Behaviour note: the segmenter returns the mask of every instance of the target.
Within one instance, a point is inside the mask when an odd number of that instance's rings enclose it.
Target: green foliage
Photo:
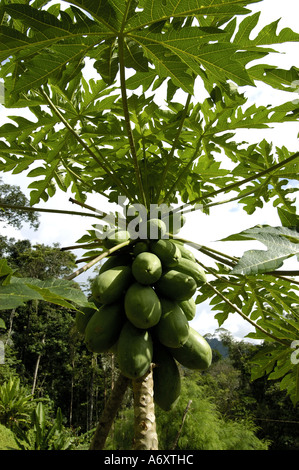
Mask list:
[[[296,431],[298,426],[299,412],[298,406],[293,406],[291,394],[281,387],[281,379],[273,377],[269,380],[271,374],[267,375],[262,372],[259,377],[253,377],[271,357],[269,353],[269,343],[253,344],[244,340],[240,341],[235,340],[230,333],[220,328],[219,335],[222,344],[226,347],[227,356],[213,363],[207,374],[201,377],[200,384],[206,388],[206,394],[213,397],[213,403],[217,406],[217,410],[227,419],[235,421],[248,420],[258,426],[256,434],[260,439],[269,441],[269,450],[289,450],[298,448],[298,439]],[[261,359],[260,367],[258,367],[257,354]],[[285,363],[288,364],[289,357]]]
[[[72,281],[53,279],[45,281],[41,281],[36,279],[26,278],[12,278],[10,284],[2,287],[0,296],[1,302],[1,310],[5,310],[15,308],[22,306],[27,302],[33,300],[42,300],[68,308],[72,308],[76,309],[75,304],[79,306],[78,308],[90,305],[82,291],[77,288]]]
[[[17,269],[17,273],[18,277],[29,277],[36,278],[43,280],[54,277],[60,278],[71,272],[75,267],[75,256],[71,253],[61,251],[58,243],[50,247],[43,244],[39,244],[32,246],[29,240],[18,240],[1,236],[0,240],[1,242],[1,256],[9,260],[9,264],[12,269]]]
[[[256,240],[264,244],[267,248],[267,250],[252,250],[245,252],[241,259],[238,262],[236,266],[232,269],[231,274],[245,274],[265,273],[273,271],[281,267],[284,260],[299,254],[299,236],[297,230],[284,227],[276,227],[258,226],[246,230],[238,234],[229,236],[225,239],[226,241],[239,240]]]
[[[178,441],[175,450],[268,450],[268,442],[259,439],[256,435],[257,429],[255,425],[247,419],[240,422],[224,418],[215,407],[212,395],[207,393],[207,387],[197,384],[195,376],[183,376],[182,381],[182,390],[180,398],[174,409],[166,412],[156,406],[156,416],[160,450],[173,450],[179,433]],[[133,415],[133,410],[123,410],[116,421],[113,433],[107,442],[107,449],[129,450],[131,448]],[[189,400],[193,400],[187,412],[182,428],[182,422]]]
[[[15,437],[12,431],[8,428],[0,424],[0,450],[17,450],[19,449],[15,439]]]
[[[28,240],[17,241],[13,239],[8,240],[5,236],[0,238],[3,243],[0,250],[3,255],[7,256],[0,261],[0,282],[1,286],[0,301],[0,310],[6,310],[24,306],[26,302],[34,300],[41,300],[69,308],[76,308],[74,305],[81,307],[88,304],[86,297],[77,284],[73,281],[57,278],[66,273],[69,273],[71,268],[75,265],[73,255],[61,252],[58,246],[49,247],[42,245],[36,245],[33,248]]]
[[[31,423],[32,429],[26,432],[18,432],[18,438],[16,439],[21,450],[67,450],[71,448],[72,440],[63,427],[63,417],[60,408],[58,408],[55,419],[53,423],[49,423],[46,416],[44,405],[40,402],[32,412],[31,417]]]
[[[223,151],[236,165],[233,171],[233,180],[239,183],[238,178],[271,168],[277,158],[266,143],[240,148],[240,144],[232,140],[235,130],[245,128],[267,128],[271,123],[296,120],[296,103],[275,107],[243,108],[247,100],[230,83],[253,86],[253,80],[263,81],[262,66],[254,66],[252,78],[247,64],[273,50],[267,46],[283,42],[298,41],[299,35],[286,28],[277,35],[278,21],[266,27],[254,38],[248,38],[258,20],[259,14],[250,15],[245,6],[256,1],[226,1],[216,6],[209,0],[203,5],[197,1],[180,8],[149,1],[140,5],[135,1],[115,3],[105,0],[99,9],[88,2],[70,2],[70,6],[63,9],[59,3],[45,11],[21,2],[2,6],[3,21],[0,34],[2,48],[1,59],[6,61],[1,72],[7,91],[7,106],[29,107],[35,118],[11,117],[14,122],[1,126],[1,170],[19,172],[35,167],[27,174],[32,179],[31,204],[46,200],[54,194],[57,186],[65,192],[69,187],[81,202],[93,190],[103,194],[110,190],[108,198],[116,202],[116,195],[122,194],[132,200],[137,196],[141,202],[177,201],[177,191],[184,202],[203,200],[209,202],[207,195],[217,186],[222,189],[231,180],[231,171],[220,167],[214,155]],[[248,188],[241,193],[249,213],[261,204],[261,197],[268,199],[275,196],[284,175],[296,180],[295,166],[291,162],[278,181],[273,174],[255,181],[249,188],[251,195],[245,198]],[[209,96],[201,103],[194,103],[188,99],[185,106],[173,100],[177,89],[192,95],[196,77],[200,78]],[[117,75],[124,67],[133,70],[133,75],[124,79],[120,96],[116,81]],[[292,91],[290,80],[298,78],[294,69],[291,77],[287,71],[277,70],[277,79],[270,83],[278,86],[279,78],[285,73],[284,81],[289,84],[288,91]],[[168,89],[164,108],[154,101],[154,94],[166,84]],[[83,66],[93,62],[96,77],[87,81],[83,73]],[[127,122],[122,119],[127,105],[130,110],[129,118],[132,124],[133,148]],[[280,161],[288,157],[288,149],[276,149]],[[132,91],[129,97],[124,97],[124,86]],[[63,125],[59,130],[56,126],[63,118]],[[139,92],[140,84],[147,95]],[[237,25],[236,18],[245,18]],[[132,181],[131,172],[137,177]],[[274,190],[268,186],[274,183]],[[281,200],[280,204],[290,204]]]
[[[0,387],[0,420],[3,425],[13,430],[29,423],[30,413],[34,404],[34,400],[32,400],[32,396],[25,388],[20,385],[20,379],[11,377],[8,381],[3,383]]]
[[[10,208],[5,208],[0,213],[0,221],[4,221],[9,224],[19,229],[22,227],[22,223],[25,222],[29,223],[32,228],[37,229],[39,225],[39,222],[37,214],[33,212],[27,212],[15,210]],[[14,206],[16,205],[21,206],[28,206],[28,201],[18,186],[13,186],[8,184],[4,184],[0,177],[0,202]]]

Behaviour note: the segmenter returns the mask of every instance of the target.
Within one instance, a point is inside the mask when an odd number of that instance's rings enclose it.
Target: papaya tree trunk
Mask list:
[[[153,373],[152,368],[141,378],[132,381],[134,402],[134,435],[133,450],[158,450],[158,439],[156,429],[156,424],[153,385]]]
[[[121,404],[130,381],[128,378],[120,374],[111,392],[109,399],[108,399],[104,410],[101,416],[91,443],[89,449],[90,450],[103,450],[107,438],[110,430],[113,423],[118,410]]]

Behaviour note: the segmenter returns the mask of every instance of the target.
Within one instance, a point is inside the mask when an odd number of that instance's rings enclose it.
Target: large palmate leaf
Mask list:
[[[246,47],[250,46],[254,47],[262,45],[267,45],[280,44],[286,42],[294,42],[298,41],[299,34],[294,32],[289,28],[284,28],[277,34],[278,25],[280,20],[279,19],[262,28],[254,38],[251,37],[254,29],[258,24],[260,16],[260,12],[254,13],[256,14],[246,16],[246,18],[242,20],[233,41],[235,43]]]
[[[229,177],[215,179],[215,164],[213,154],[223,151],[235,162],[248,159],[248,153],[232,140],[232,131],[242,128],[263,128],[274,122],[297,119],[297,107],[291,103],[278,109],[251,107],[243,111],[244,97],[226,84],[228,80],[243,85],[252,85],[253,81],[247,70],[248,61],[267,54],[266,46],[282,41],[297,41],[299,36],[289,30],[276,34],[277,26],[273,24],[252,40],[251,33],[258,20],[258,15],[246,16],[250,12],[245,6],[257,2],[236,0],[172,2],[142,1],[112,1],[88,2],[83,0],[70,2],[71,6],[63,9],[59,3],[48,8],[24,2],[2,4],[1,9],[3,19],[0,34],[1,49],[0,58],[5,60],[0,73],[5,80],[7,105],[19,107],[24,106],[30,107],[37,120],[14,118],[14,124],[7,124],[1,128],[1,136],[9,145],[1,141],[1,170],[18,172],[29,169],[29,177],[36,179],[31,185],[31,203],[35,204],[41,199],[46,200],[54,194],[57,186],[64,191],[71,187],[79,201],[85,201],[85,192],[95,189],[115,200],[117,194],[133,199],[141,195],[140,181],[147,185],[146,194],[153,201],[175,201],[177,191],[184,202],[195,200],[214,189],[210,181],[224,189]],[[121,63],[135,72],[123,85],[133,89],[140,85],[158,87],[166,80],[168,88],[168,97],[172,98],[177,88],[192,94],[195,77],[201,77],[210,97],[198,108],[184,108],[168,102],[170,112],[164,113],[151,103],[140,109],[136,116],[142,111],[144,125],[134,129],[136,154],[122,118],[124,104],[109,87],[105,97],[104,83],[113,85]],[[270,198],[266,177],[261,191],[252,189],[252,197],[243,197],[248,213],[260,205],[261,197]],[[84,81],[82,69],[87,59],[91,59],[102,80]],[[44,91],[52,99],[50,115],[40,107],[50,104],[45,98]],[[58,129],[56,125],[61,120],[58,111],[71,128]],[[234,177],[241,176],[243,168],[240,164],[234,171]],[[128,102],[132,118],[134,114],[134,99]],[[236,15],[245,15],[237,27]],[[181,127],[182,131],[178,141],[176,133]],[[279,180],[276,189],[282,194]],[[290,208],[286,197],[282,203]],[[79,139],[70,130],[75,128]],[[86,145],[82,150],[82,137]],[[223,176],[229,173],[223,168]],[[157,169],[162,176],[157,178]],[[160,145],[166,141],[169,146]]]
[[[29,89],[37,88],[51,77],[59,76],[69,63],[79,64],[86,56],[90,48],[98,44],[109,35],[109,31],[101,24],[95,22],[84,14],[73,9],[68,14],[62,11],[59,20],[54,14],[33,8],[28,5],[14,4],[1,7],[4,12],[22,25],[22,32],[4,25],[0,27],[0,59],[6,59],[17,54],[18,60],[22,60],[22,65],[16,69],[13,64],[6,64],[5,73],[13,75],[7,89],[12,93],[18,94]]]
[[[147,63],[144,56],[154,65],[158,76],[171,77],[176,85],[191,93],[193,80],[190,74],[212,74],[216,80],[221,82],[229,78],[242,85],[253,84],[244,67],[234,56],[240,44],[235,45],[225,38],[225,32],[214,26],[234,16],[249,12],[243,7],[251,1],[222,0],[216,3],[210,0],[203,2],[197,0],[173,4],[148,1],[143,4],[135,1],[121,2],[103,0],[99,2],[74,1],[69,3],[75,5],[63,11],[57,5],[45,11],[20,3],[1,6],[2,16],[12,18],[15,28],[11,28],[11,22],[3,23],[0,30],[1,60],[18,55],[18,69],[11,60],[6,72],[12,75],[10,91],[16,94],[39,86],[52,77],[56,77],[71,63],[77,66],[87,57],[97,58],[96,67],[100,71],[109,64],[114,67],[115,72],[111,75],[107,71],[102,75],[111,80],[117,70],[117,40],[120,33],[125,39],[128,64],[138,71],[142,62],[147,71]],[[209,17],[213,22],[208,27],[205,19],[203,29],[194,25],[187,28],[177,28],[175,20],[188,17],[197,19]],[[169,22],[170,29],[163,31],[160,26]],[[141,6],[141,10],[136,10],[136,6]],[[245,41],[241,48],[246,48]]]
[[[284,347],[281,345],[271,346],[264,347],[259,354],[254,357],[252,361],[253,365],[251,379],[255,380],[267,374],[270,381],[271,380],[280,380],[280,390],[286,390],[295,407],[299,400],[299,367],[298,362],[292,362],[292,356],[294,353],[291,348]]]
[[[13,309],[22,306],[27,302],[31,300],[43,300],[57,305],[76,310],[88,304],[86,297],[80,289],[71,281],[55,279],[45,281],[41,281],[37,279],[12,277],[9,283],[0,286],[0,310],[4,310]]]
[[[225,273],[221,270],[221,276],[217,279],[213,280],[208,284],[201,287],[196,301],[198,304],[203,302],[208,298],[212,299],[210,303],[212,310],[216,312],[215,316],[220,326],[225,322],[230,314],[236,314],[235,306],[239,309],[245,317],[259,324],[267,320],[268,321],[276,315],[296,320],[299,299],[296,281],[281,278],[278,270],[274,275],[261,274],[250,276],[244,276],[240,279],[238,275],[233,275],[229,269]],[[267,331],[271,332],[273,325],[267,324],[264,325]],[[288,320],[285,320],[283,325],[287,326]],[[282,335],[286,333],[281,330]],[[217,289],[216,294],[213,288]]]
[[[155,64],[160,77],[171,77],[174,83],[184,90],[192,93],[192,87],[188,86],[188,82],[190,82],[192,77],[188,74],[188,68],[192,71],[194,75],[201,75],[203,71],[212,76],[218,81],[222,81],[224,76],[232,80],[241,85],[247,85],[252,83],[246,71],[238,62],[232,59],[237,48],[227,42],[218,42],[225,39],[225,34],[222,30],[215,28],[197,28],[191,27],[164,33],[156,34],[146,30],[130,33],[130,37],[142,46],[147,56]],[[179,68],[179,63],[182,73],[181,80],[178,73]],[[207,44],[216,41],[216,44]]]
[[[268,336],[263,334],[261,331],[249,334],[248,337],[256,339],[264,339],[265,345],[258,354],[255,355],[252,360],[252,379],[254,380],[267,374],[269,380],[280,380],[280,390],[286,390],[295,407],[299,400],[299,372],[298,349],[299,343],[298,339],[299,335],[299,317],[297,308],[291,317],[290,315],[279,316],[272,313],[272,318],[264,319],[258,323],[273,334],[283,342],[279,343],[275,342]]]
[[[238,1],[232,0],[221,0],[217,1],[209,0],[179,0],[175,2],[170,1],[158,2],[154,0],[140,1],[139,3],[142,8],[141,14],[135,16],[130,20],[129,25],[130,28],[135,27],[139,28],[149,24],[153,24],[165,19],[198,15],[207,16],[211,16],[217,20],[228,19],[235,15],[244,14],[248,12],[245,6],[251,3],[256,3],[261,0]]]
[[[236,240],[256,240],[264,244],[267,248],[267,250],[250,250],[245,252],[235,267],[231,271],[232,274],[242,274],[249,275],[259,273],[264,273],[273,271],[279,268],[283,265],[283,261],[295,255],[298,257],[299,253],[299,234],[296,230],[292,230],[285,227],[279,227],[257,226],[235,235],[232,235],[223,240],[229,241]]]

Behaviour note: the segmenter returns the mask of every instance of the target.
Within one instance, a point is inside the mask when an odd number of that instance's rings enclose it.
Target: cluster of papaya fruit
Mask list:
[[[188,368],[202,370],[207,369],[211,363],[212,353],[209,343],[188,323],[195,317],[196,305],[193,297],[198,287],[206,281],[205,273],[196,260],[192,252],[182,243],[172,238],[160,238],[163,233],[159,232],[157,236],[144,239],[137,239],[126,248],[109,257],[101,267],[92,285],[92,300],[99,309],[87,309],[76,314],[76,325],[79,332],[84,335],[84,340],[88,349],[93,352],[100,353],[111,351],[115,353],[121,373],[132,380],[144,376],[153,362],[154,400],[165,411],[173,408],[180,396],[181,384],[178,363]],[[122,241],[121,236],[114,233],[112,238],[107,237],[107,246],[111,246]],[[161,229],[161,219],[157,222]],[[150,223],[157,223],[151,219]]]

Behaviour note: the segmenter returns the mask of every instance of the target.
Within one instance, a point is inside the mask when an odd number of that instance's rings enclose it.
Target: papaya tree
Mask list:
[[[244,89],[265,85],[275,90],[295,93],[299,73],[297,68],[284,69],[268,64],[265,59],[279,44],[299,41],[299,34],[287,28],[278,31],[278,21],[259,28],[260,11],[253,13],[249,6],[262,0],[193,0],[172,2],[168,0],[109,0],[93,1],[1,0],[1,78],[4,83],[6,108],[26,108],[31,117],[10,116],[10,121],[0,127],[0,172],[24,173],[30,180],[30,207],[1,203],[2,210],[57,212],[64,216],[82,215],[82,228],[90,216],[93,222],[69,250],[83,249],[82,266],[67,278],[42,281],[18,277],[3,259],[0,264],[1,308],[13,308],[35,298],[74,308],[79,316],[93,309],[93,314],[83,330],[88,348],[100,353],[115,349],[120,369],[121,390],[132,380],[135,404],[135,449],[158,449],[155,425],[155,403],[166,409],[174,406],[179,396],[178,362],[195,369],[207,368],[212,360],[208,343],[189,324],[197,305],[209,300],[220,327],[230,314],[237,313],[254,327],[252,337],[265,341],[268,345],[262,356],[255,359],[253,378],[264,374],[279,380],[295,406],[299,395],[297,348],[298,342],[298,270],[283,269],[285,260],[298,258],[298,218],[294,195],[298,181],[298,153],[267,141],[245,142],[238,137],[238,130],[266,129],[276,124],[298,121],[298,100],[294,99],[279,105],[249,105]],[[229,241],[260,241],[266,250],[246,250],[242,256],[234,256],[202,245],[199,232],[191,240],[180,237],[180,229],[191,211],[213,216],[212,206],[237,203],[248,214],[248,228],[225,238]],[[277,209],[281,226],[251,226],[250,216],[267,202]],[[57,190],[72,192],[77,210],[56,210],[37,206],[41,200],[48,203]],[[99,265],[99,270],[89,299],[74,284],[84,272]],[[112,395],[109,411],[98,426],[105,429],[120,402]],[[120,210],[103,211],[100,205],[103,199]],[[99,207],[90,206],[90,195],[98,195]],[[101,325],[106,327],[104,334],[95,335]]]

